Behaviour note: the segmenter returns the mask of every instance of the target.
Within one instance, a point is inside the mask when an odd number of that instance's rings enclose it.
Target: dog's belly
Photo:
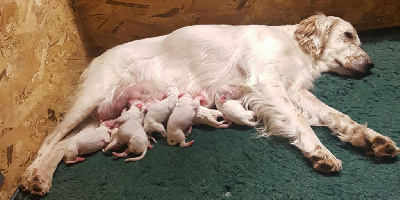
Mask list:
[[[225,84],[236,85],[244,82],[245,78],[245,74],[239,70],[241,69],[235,65],[227,65],[224,67],[215,67],[222,64],[220,63],[211,63],[203,60],[198,62],[186,63],[185,60],[174,60],[170,58],[162,58],[156,57],[145,61],[141,60],[138,64],[133,63],[129,69],[130,79],[126,80],[127,81],[135,80],[136,83],[140,82],[151,81],[157,85],[159,91],[163,91],[168,86],[172,85],[177,87],[180,92],[188,92],[194,95],[201,94],[210,102],[216,91],[221,85]]]
[[[174,85],[182,92],[188,92],[194,94],[203,94],[207,100],[212,103],[216,90],[222,85],[236,85],[251,82],[258,79],[255,77],[268,73],[273,65],[257,65],[253,62],[260,59],[256,56],[261,49],[271,49],[267,47],[276,46],[276,42],[287,38],[270,37],[267,35],[274,35],[277,29],[263,26],[217,26],[209,25],[207,26],[193,26],[180,29],[170,34],[163,36],[135,41],[121,45],[105,53],[106,61],[115,63],[107,65],[101,64],[107,67],[114,66],[116,69],[111,69],[116,75],[112,80],[118,79],[123,83],[138,83],[146,81],[152,81],[159,85],[158,91],[161,91],[170,85]],[[260,44],[261,40],[265,46],[255,48],[247,43],[253,43]],[[273,51],[269,50],[266,56],[273,58],[277,50]],[[103,76],[107,77],[108,70]]]

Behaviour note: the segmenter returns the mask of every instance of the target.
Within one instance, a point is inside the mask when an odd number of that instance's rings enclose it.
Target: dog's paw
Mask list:
[[[52,176],[47,175],[45,170],[39,170],[35,169],[32,171],[28,170],[27,170],[23,173],[22,178],[23,179],[20,185],[22,189],[28,191],[33,194],[43,195],[47,193],[48,193],[51,188],[51,186]],[[40,174],[43,173],[45,174]]]
[[[313,168],[319,171],[328,173],[332,172],[339,171],[342,169],[342,163],[339,159],[335,158],[331,159],[325,159],[318,157],[313,157],[312,160],[313,164]]]
[[[232,124],[232,122],[228,122],[226,123],[218,123],[213,126],[213,127],[217,128],[221,128],[221,129],[225,128],[229,128]]]
[[[319,171],[327,173],[334,172],[338,171],[342,169],[342,161],[336,158],[330,151],[325,148],[321,147],[317,147],[313,154],[311,155],[310,159],[313,164],[313,168]]]
[[[369,155],[374,155],[378,157],[393,157],[397,155],[400,151],[400,150],[396,145],[389,137],[385,136],[376,136],[371,138],[370,137],[367,141],[366,148],[366,153]]]

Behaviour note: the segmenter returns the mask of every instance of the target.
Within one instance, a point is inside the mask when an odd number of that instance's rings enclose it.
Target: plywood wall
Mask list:
[[[1,0],[0,5],[0,121],[0,170],[5,176],[5,181],[0,190],[0,199],[8,199],[18,185],[21,173],[31,162],[45,136],[51,131],[53,127],[60,119],[65,108],[65,100],[74,88],[80,74],[87,65],[85,49],[76,26],[74,13],[73,14],[70,0]]]
[[[400,25],[400,1],[396,0],[282,0],[150,0],[104,0],[100,1],[86,0],[75,0],[75,5],[81,17],[95,54],[98,55],[111,47],[128,41],[165,34],[184,26],[196,24],[266,24],[271,25],[294,24],[315,13],[321,11],[326,14],[340,17],[354,24],[358,30],[373,29]]]

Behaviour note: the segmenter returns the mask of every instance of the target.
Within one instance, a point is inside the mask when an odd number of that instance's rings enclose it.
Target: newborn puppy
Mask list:
[[[98,128],[94,125],[87,126],[79,132],[66,140],[65,158],[64,160],[66,164],[70,164],[78,162],[85,160],[85,158],[77,156],[79,155],[92,153],[97,151],[105,147],[110,141],[110,137],[111,131],[108,127],[102,124]]]
[[[225,120],[223,115],[224,114],[219,111],[214,109],[210,109],[203,106],[199,106],[196,115],[193,120],[193,123],[196,125],[200,124],[204,124],[217,128],[228,128],[232,123],[232,122]],[[218,119],[219,117],[224,119],[221,121],[217,121],[217,117]]]
[[[243,106],[241,101],[239,100],[233,99],[238,96],[238,92],[236,88],[231,86],[226,85],[222,85],[218,90],[215,96],[215,104],[218,110],[219,110],[224,114],[227,119],[237,124],[241,125],[254,126],[258,125],[258,122],[253,121],[255,117],[255,116],[254,112],[250,110],[246,110]]]
[[[142,113],[140,109],[138,108],[142,106],[142,104],[132,103],[130,109],[128,110],[125,109],[122,113],[121,116],[114,120],[114,122],[118,128],[118,131],[114,134],[112,134],[111,143],[103,150],[103,154],[109,150],[117,145],[117,144],[122,145],[127,144],[128,148],[122,153],[117,153],[113,152],[114,157],[125,157],[131,152],[137,154],[142,154],[138,157],[125,159],[125,161],[137,161],[141,159],[145,156],[148,146],[151,150],[153,145],[150,145],[147,135],[143,128],[141,123]]]
[[[198,108],[200,104],[198,100],[193,100],[192,96],[188,94],[185,94],[181,97],[180,97],[176,105],[171,114],[167,123],[167,141],[169,145],[175,145],[179,143],[181,147],[188,147],[192,145],[194,141],[193,140],[187,143],[185,141],[185,135],[190,134],[192,128],[193,120],[196,115]]]
[[[167,96],[165,99],[154,104],[149,108],[144,119],[144,129],[146,133],[150,134],[150,133],[155,131],[161,133],[163,137],[167,137],[167,134],[164,127],[162,123],[166,121],[171,114],[178,100],[179,91],[176,87],[172,86],[170,86],[165,89],[165,93]]]

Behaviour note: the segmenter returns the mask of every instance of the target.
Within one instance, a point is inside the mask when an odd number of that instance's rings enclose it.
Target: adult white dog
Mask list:
[[[83,75],[83,83],[76,100],[63,120],[44,141],[35,160],[23,174],[22,186],[33,193],[44,194],[49,191],[54,171],[59,161],[59,157],[52,159],[53,150],[59,150],[56,145],[64,136],[93,112],[119,85],[139,83],[146,81],[153,81],[159,88],[154,89],[154,94],[163,91],[168,85],[175,85],[180,91],[195,94],[203,94],[211,107],[215,92],[222,85],[238,85],[245,84],[254,88],[254,92],[246,93],[242,98],[249,107],[261,119],[268,134],[282,136],[289,139],[312,162],[314,169],[325,172],[339,171],[343,165],[318,139],[310,126],[328,126],[344,142],[348,142],[357,147],[364,148],[367,152],[375,155],[392,157],[398,154],[399,149],[391,139],[355,122],[346,115],[324,104],[308,91],[313,85],[313,80],[319,77],[322,72],[332,71],[343,75],[354,76],[367,73],[373,65],[371,59],[360,47],[360,41],[356,32],[350,23],[336,17],[318,14],[301,21],[298,25],[276,26],[254,25],[235,26],[223,25],[200,25],[184,27],[167,35],[130,42],[114,47],[93,60]]]

